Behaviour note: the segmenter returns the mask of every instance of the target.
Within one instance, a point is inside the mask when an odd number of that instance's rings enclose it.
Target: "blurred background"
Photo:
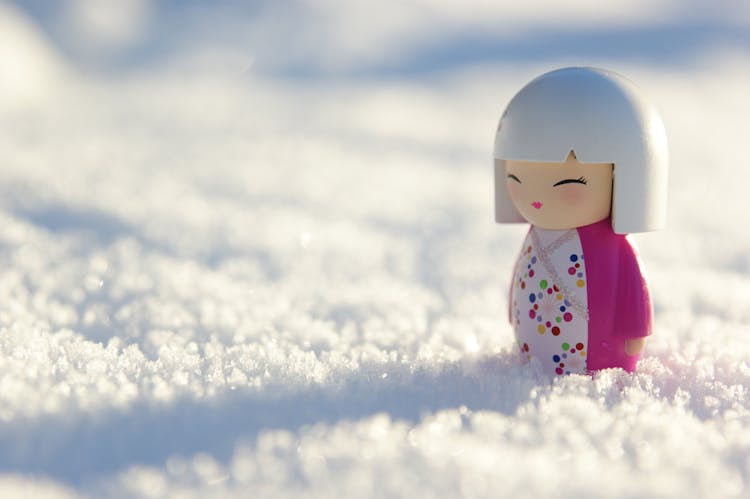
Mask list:
[[[570,59],[623,60],[668,67],[694,63],[715,50],[744,50],[748,44],[749,7],[742,0],[728,0],[719,7],[701,0],[615,1],[605,5],[592,0],[576,0],[563,4],[542,0],[522,5],[512,2],[473,1],[459,5],[451,1],[427,0],[382,3],[376,7],[370,3],[338,1],[227,1],[167,0],[160,2],[145,0],[73,0],[50,3],[40,0],[29,0],[4,4],[5,36],[37,37],[37,48],[87,73],[116,75],[178,68],[243,74],[249,77],[271,77],[287,79],[423,77],[442,72],[464,70],[472,66],[526,64],[532,61],[554,65]]]

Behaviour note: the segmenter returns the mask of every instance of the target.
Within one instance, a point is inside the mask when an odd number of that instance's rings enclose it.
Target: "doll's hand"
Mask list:
[[[640,354],[643,350],[645,345],[646,338],[634,338],[625,340],[625,351],[627,355],[631,356]]]

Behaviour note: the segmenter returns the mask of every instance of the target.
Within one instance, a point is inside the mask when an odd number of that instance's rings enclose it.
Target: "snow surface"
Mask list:
[[[350,67],[378,36],[419,46],[427,32],[404,38],[415,21],[384,10],[355,44],[337,52],[332,34],[319,60],[299,46],[284,53],[286,63],[302,58],[321,73],[303,78],[280,75],[259,56],[260,69],[222,45],[199,52],[165,52],[120,71],[66,53],[61,36],[9,4],[0,4],[0,50],[11,45],[18,58],[0,57],[0,427],[0,497],[748,497],[750,489],[750,241],[746,218],[750,53],[722,42],[700,46],[676,62],[596,55],[474,62],[418,75],[400,74],[397,66],[381,67],[383,78]],[[528,80],[549,68],[580,62],[608,66],[636,80],[661,110],[669,133],[672,158],[668,230],[637,237],[652,285],[657,327],[636,375],[615,370],[554,380],[518,363],[506,318],[507,283],[525,228],[493,224],[491,149],[497,119],[508,99]],[[460,30],[505,18],[494,2],[477,2],[487,15],[458,15],[450,2],[435,3],[433,22]],[[585,10],[598,2],[573,2],[591,23],[628,24],[639,17],[622,2],[604,12]],[[317,40],[340,3],[300,3],[323,19],[308,35]],[[295,12],[258,13],[292,31]],[[534,17],[516,7],[507,24],[529,23]],[[666,7],[639,21],[651,25],[668,18]],[[113,40],[126,45],[141,27],[126,28]],[[747,17],[724,15],[727,28],[748,25]],[[384,60],[395,45],[387,45],[367,62]],[[237,20],[224,13],[227,27]]]

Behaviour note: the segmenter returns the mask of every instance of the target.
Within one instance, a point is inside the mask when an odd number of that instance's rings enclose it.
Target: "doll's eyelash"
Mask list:
[[[586,185],[587,183],[587,179],[583,177],[579,177],[578,179],[571,179],[573,178],[561,180],[553,185],[553,186],[557,186],[570,183],[578,183]]]
[[[508,173],[507,178],[514,180],[519,183],[522,183],[518,177],[513,174],[509,174]]]

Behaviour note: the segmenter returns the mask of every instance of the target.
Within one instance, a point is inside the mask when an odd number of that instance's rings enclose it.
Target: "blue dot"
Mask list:
[[[564,312],[566,309],[566,307],[564,306],[560,306],[560,312]]]
[[[576,262],[578,260],[578,256],[574,254],[570,255],[570,261],[572,262]]]
[[[571,306],[571,302],[570,304],[569,300],[565,299],[564,302],[566,306]]]
[[[558,361],[559,363],[561,359],[559,355],[554,355],[553,357],[553,361],[557,363]]]
[[[529,299],[531,303],[534,303],[536,300],[536,295],[532,293],[532,294],[529,295]]]
[[[533,258],[532,256],[531,263],[534,264],[537,262],[537,258],[535,255]]]
[[[570,374],[570,371],[565,371],[565,374],[568,375]]]
[[[577,277],[581,278],[583,275],[580,271],[578,274],[577,272]]]
[[[539,292],[537,295],[538,298],[541,299],[543,298],[543,293]]]
[[[564,358],[562,359],[566,359],[567,357],[567,353],[563,353],[562,357]]]
[[[542,316],[540,315],[537,316],[537,321],[540,322],[542,321]]]

